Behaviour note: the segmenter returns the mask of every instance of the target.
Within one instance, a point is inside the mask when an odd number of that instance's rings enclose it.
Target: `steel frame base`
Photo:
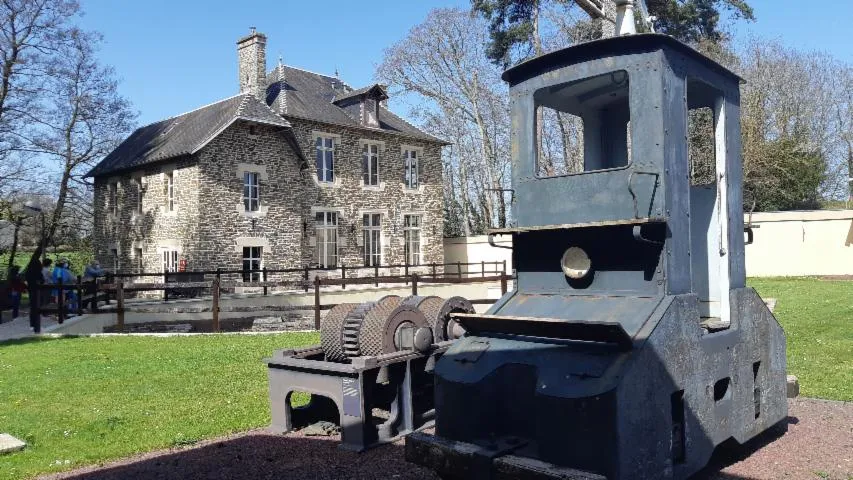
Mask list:
[[[286,433],[321,420],[333,422],[341,427],[341,440],[340,448],[358,452],[395,440],[420,428],[431,426],[434,422],[433,369],[436,361],[446,350],[452,342],[445,342],[434,345],[428,354],[406,351],[372,357],[355,357],[350,364],[325,361],[323,349],[319,345],[298,350],[278,350],[272,358],[267,359],[272,420],[270,430],[275,433]],[[308,405],[293,408],[291,400],[293,392],[305,392],[312,395]],[[389,412],[388,418],[380,421],[374,419],[374,408]]]

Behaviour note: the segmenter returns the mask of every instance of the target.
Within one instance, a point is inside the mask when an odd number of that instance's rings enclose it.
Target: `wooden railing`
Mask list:
[[[115,275],[109,283],[84,284],[79,278],[77,284],[50,284],[37,287],[42,293],[56,290],[56,307],[44,308],[37,304],[33,307],[41,313],[56,313],[60,324],[64,322],[68,311],[68,291],[75,291],[77,295],[75,313],[82,314],[84,304],[92,304],[91,313],[102,313],[98,305],[100,298],[109,302],[109,297],[114,296],[117,304],[114,310],[117,317],[117,329],[124,332],[126,312],[147,313],[163,312],[149,307],[126,307],[126,296],[128,292],[167,290],[177,291],[207,289],[211,294],[209,307],[195,308],[192,313],[211,312],[213,332],[220,331],[220,312],[287,311],[313,311],[315,329],[319,330],[322,310],[329,310],[338,304],[322,304],[322,286],[339,286],[367,284],[410,284],[412,295],[418,295],[419,284],[431,283],[469,284],[499,282],[502,296],[508,291],[508,281],[514,278],[503,271],[496,275],[486,275],[485,270],[480,276],[466,277],[458,273],[444,276],[422,275],[417,273],[401,276],[386,276],[329,278],[313,277],[314,299],[313,305],[272,306],[266,305],[221,307],[221,294],[224,289],[239,287],[256,287],[264,289],[282,287],[303,287],[304,282],[288,280],[252,282],[224,281],[219,275],[209,281],[154,283],[125,283],[120,275]],[[473,299],[474,304],[493,304],[495,299]]]

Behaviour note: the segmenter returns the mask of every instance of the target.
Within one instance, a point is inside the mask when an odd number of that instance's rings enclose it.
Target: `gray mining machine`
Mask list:
[[[745,285],[744,245],[752,234],[743,221],[738,75],[667,35],[641,34],[602,39],[542,55],[507,70],[502,77],[510,84],[512,128],[512,226],[492,233],[512,236],[516,287],[485,312],[452,315],[468,333],[448,347],[435,365],[435,435],[417,432],[406,437],[406,459],[435,470],[442,478],[487,479],[527,478],[685,479],[705,466],[716,446],[731,439],[742,444],[787,418],[785,334],[757,293]],[[564,172],[542,167],[547,151],[547,121],[583,127],[575,147],[583,161]],[[707,111],[710,173],[698,183],[689,154],[688,127],[691,110]]]
[[[270,431],[284,433],[320,421],[336,423],[341,429],[341,448],[359,451],[394,440],[419,428],[431,426],[434,418],[433,371],[437,360],[463,331],[449,316],[453,313],[473,313],[475,309],[469,301],[460,297],[411,296],[403,298],[391,295],[372,302],[338,304],[327,312],[320,325],[321,344],[298,350],[279,350],[267,359],[272,420]],[[310,399],[305,405],[294,407],[294,392],[309,393]]]

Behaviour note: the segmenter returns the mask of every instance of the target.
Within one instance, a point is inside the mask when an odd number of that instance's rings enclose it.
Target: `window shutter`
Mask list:
[[[417,182],[418,188],[423,182],[422,174],[423,170],[423,158],[420,154],[418,157],[417,166]]]

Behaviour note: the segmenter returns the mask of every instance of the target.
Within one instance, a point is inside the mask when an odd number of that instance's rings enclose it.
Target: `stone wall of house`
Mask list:
[[[164,249],[177,250],[182,257],[190,256],[195,248],[199,222],[199,170],[194,158],[186,158],[138,171],[95,179],[94,206],[94,244],[96,257],[106,269],[127,272],[162,272],[162,253]],[[173,211],[167,211],[167,176],[170,171],[173,176]],[[116,184],[118,206],[114,209],[110,200],[110,184]],[[140,193],[142,197],[142,208],[140,213],[138,206]],[[118,253],[118,263],[114,254]]]
[[[200,269],[222,268],[236,270],[242,269],[243,247],[262,246],[263,266],[269,269],[300,268],[303,238],[301,213],[303,198],[303,185],[298,158],[286,141],[282,129],[277,127],[236,122],[213,140],[198,153],[201,180],[199,191],[201,201],[198,237],[195,254]],[[259,212],[245,212],[243,196],[245,171],[258,172],[260,177],[259,188],[260,208]]]
[[[338,226],[339,238],[346,239],[339,242],[339,263],[354,266],[363,265],[362,216],[365,212],[382,213],[382,264],[404,264],[403,216],[407,214],[421,215],[421,264],[443,263],[443,191],[441,153],[438,144],[373,130],[341,127],[287,116],[293,126],[294,132],[308,160],[309,168],[306,175],[303,214],[307,220],[308,241],[303,244],[303,262],[314,264],[316,252],[312,239],[317,234],[314,230],[314,212],[325,209],[337,211],[339,215]],[[317,182],[315,137],[322,133],[329,134],[335,138],[335,183],[327,184]],[[365,141],[379,143],[379,188],[363,186],[362,148]],[[414,191],[404,188],[404,163],[402,149],[404,145],[421,149],[421,187]]]
[[[364,264],[362,217],[365,212],[382,214],[382,264],[404,264],[403,215],[421,215],[421,264],[443,263],[443,187],[440,145],[368,129],[357,129],[288,118],[309,165],[306,171],[300,171],[299,159],[287,143],[280,128],[237,121],[192,157],[126,174],[99,178],[95,182],[95,224],[94,241],[97,257],[106,268],[113,268],[113,248],[118,252],[120,271],[135,272],[139,270],[138,252],[142,254],[141,268],[148,273],[163,270],[163,250],[177,250],[189,270],[242,269],[243,247],[262,246],[263,265],[269,269],[298,268],[316,263],[315,212],[329,209],[338,212],[338,265],[359,266]],[[320,132],[335,137],[335,183],[325,185],[317,181],[315,139]],[[362,149],[365,142],[379,143],[379,187],[364,187],[362,179]],[[246,213],[243,206],[243,171],[261,171],[260,190],[261,212]],[[421,185],[416,191],[404,188],[403,146],[420,149]],[[175,212],[166,211],[166,178],[169,171],[174,173]],[[117,183],[118,215],[113,216],[109,198],[109,183]],[[143,212],[136,210],[141,184]]]

